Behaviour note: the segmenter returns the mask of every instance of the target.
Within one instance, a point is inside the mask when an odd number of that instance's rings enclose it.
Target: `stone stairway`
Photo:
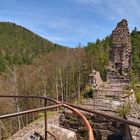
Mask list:
[[[118,84],[108,84],[96,94],[93,99],[90,98],[88,99],[84,102],[78,105],[78,106],[91,110],[95,110],[99,112],[103,112],[114,116],[118,116],[118,114],[116,114],[116,108],[122,104],[122,101],[120,100],[122,91],[122,87]],[[96,139],[97,140],[107,140],[107,138],[109,135],[116,134],[121,134],[123,133],[122,130],[124,127],[124,125],[123,124],[110,119],[105,118],[101,116],[89,113],[82,111],[85,116],[86,116],[90,123],[93,128]],[[84,137],[85,139],[86,140],[86,132],[85,128],[83,124],[77,116],[70,111],[68,110],[66,110],[64,111],[63,120],[60,116],[60,124],[65,128],[70,129],[76,131],[79,137]],[[111,96],[106,96],[108,95],[113,95]],[[114,94],[114,90],[116,94]],[[117,98],[114,97],[118,96],[117,97]]]

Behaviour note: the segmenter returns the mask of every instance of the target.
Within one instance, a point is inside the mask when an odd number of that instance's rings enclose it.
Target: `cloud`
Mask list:
[[[106,6],[109,8],[110,14],[114,14],[121,17],[121,16],[132,17],[133,15],[136,19],[137,17],[134,16],[137,16],[139,15],[140,17],[140,9],[139,11],[140,4],[139,0],[132,0],[126,1],[128,0],[122,0],[122,1],[120,0],[119,2],[116,0],[115,1],[107,0]]]
[[[90,6],[89,8],[91,8],[93,12],[97,7],[97,10],[98,14],[103,15],[107,17],[111,17],[111,18],[112,19],[119,17],[124,17],[134,20],[138,18],[139,20],[140,16],[140,1],[138,0],[128,0],[130,1],[126,0],[76,0],[77,2],[86,4],[90,4]],[[95,6],[99,5],[98,6],[98,7]],[[112,18],[113,17],[114,15],[114,18]]]
[[[139,24],[140,18],[140,1],[138,0],[104,0],[76,0],[80,4],[82,3],[84,9],[86,5],[87,10],[91,12],[89,13],[95,15],[97,19],[99,18],[104,25],[102,26],[110,27],[115,26],[115,22],[116,23],[122,19],[124,18],[128,20],[128,23],[131,31],[136,25],[139,29],[140,26]],[[99,25],[101,25],[100,22]]]
[[[139,27],[140,15],[140,1],[138,0],[81,0],[66,0],[63,5],[59,2],[57,0],[53,1],[49,0],[48,1],[42,0],[42,3],[37,3],[32,0],[24,2],[16,0],[10,2],[12,3],[5,2],[5,8],[4,5],[0,6],[0,16],[1,20],[9,20],[16,23],[26,27],[35,32],[49,39],[54,42],[61,43],[73,42],[73,44],[77,44],[77,42],[83,42],[96,40],[98,38],[102,38],[111,33],[111,31],[119,20],[125,18],[128,20],[129,26],[132,30],[135,26]]]
[[[70,39],[58,36],[53,36],[47,35],[47,39],[52,40],[50,41],[57,42],[68,41]]]

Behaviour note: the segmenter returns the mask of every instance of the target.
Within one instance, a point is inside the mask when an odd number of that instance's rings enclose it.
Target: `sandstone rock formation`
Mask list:
[[[77,137],[75,132],[67,129],[65,129],[55,125],[52,125],[51,128],[52,135],[53,133],[57,139],[58,140],[77,140]]]
[[[112,31],[111,40],[111,45],[109,53],[109,67],[107,73],[107,81],[109,82],[128,83],[129,81],[128,75],[131,70],[131,43],[129,31],[127,22],[124,18],[122,21],[118,23],[116,28]]]

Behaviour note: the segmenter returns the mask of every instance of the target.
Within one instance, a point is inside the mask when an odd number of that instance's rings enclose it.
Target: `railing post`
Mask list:
[[[45,135],[45,140],[47,140],[47,111],[45,109],[44,113],[44,117],[45,129],[44,127]],[[44,105],[46,108],[47,104],[47,100],[45,99]]]

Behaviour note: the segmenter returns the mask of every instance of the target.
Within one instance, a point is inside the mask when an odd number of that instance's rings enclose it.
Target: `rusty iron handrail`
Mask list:
[[[81,107],[75,105],[69,104],[65,102],[57,101],[57,100],[46,97],[40,96],[20,96],[6,95],[0,95],[0,97],[8,97],[12,98],[10,97],[14,98],[12,97],[25,98],[38,98],[48,100],[58,104],[62,103],[70,106],[74,108],[76,108],[80,110],[88,112],[94,114],[105,117],[105,118],[109,118],[113,120],[119,121],[120,122],[125,123],[129,125],[136,126],[134,127],[139,127],[140,129],[140,123],[132,121],[118,117],[114,116],[101,112],[95,111],[96,110],[91,110]]]
[[[72,107],[76,108],[80,110],[94,114],[105,117],[105,118],[109,118],[113,120],[120,121],[118,122],[126,123],[126,124],[134,126],[140,128],[140,123],[132,121],[125,119],[115,116],[110,115],[105,113],[96,111],[94,110],[90,110],[79,106],[73,105],[66,103],[64,103]]]
[[[47,107],[43,107],[35,109],[28,110],[14,113],[3,115],[0,116],[0,119],[6,119],[4,118],[15,117],[21,115],[23,115],[31,113],[44,111],[50,109],[61,107],[62,107],[62,104],[58,104],[56,105],[49,106]]]
[[[9,95],[0,95],[0,97],[7,97],[5,98],[9,97],[12,98],[10,97],[14,98],[12,97],[25,98],[36,98],[45,99],[53,102],[59,104],[61,103],[66,104],[70,106],[78,109],[81,110],[94,114],[96,114],[102,116],[106,118],[108,118],[118,121],[125,123],[128,123],[126,124],[131,125],[136,127],[140,127],[140,123],[132,121],[125,119],[123,119],[119,117],[113,116],[102,112],[94,111],[96,110],[91,110],[81,107],[74,105],[64,102],[63,102],[53,99],[47,97],[39,96],[23,96]]]
[[[66,104],[61,102],[47,97],[37,96],[18,96],[14,95],[16,96],[12,95],[0,95],[0,97],[11,98],[32,98],[45,99],[45,106],[46,106],[46,100],[47,100],[57,103],[57,105],[54,105],[46,107],[39,108],[35,109],[27,110],[28,111],[23,111],[15,113],[13,113],[5,115],[0,116],[0,120],[1,119],[17,116],[27,114],[35,112],[44,111],[45,115],[45,123],[44,121],[45,125],[45,140],[47,140],[46,130],[47,126],[46,119],[46,110],[54,108],[62,107],[62,106],[71,110],[77,114],[79,116],[80,116],[83,121],[84,122],[88,132],[88,140],[95,140],[94,138],[93,131],[90,124],[84,115],[79,111],[78,110],[78,109],[72,107]]]
[[[89,122],[83,114],[75,108],[72,107],[66,104],[63,104],[63,106],[71,110],[80,116],[85,124],[86,127],[88,131],[88,134],[89,140],[94,140],[94,137],[92,128]]]

